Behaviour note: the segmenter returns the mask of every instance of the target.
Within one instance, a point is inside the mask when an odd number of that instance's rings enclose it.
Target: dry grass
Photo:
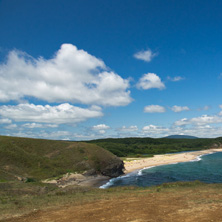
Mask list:
[[[41,184],[31,183],[24,186],[20,184],[12,184],[6,188],[1,183],[1,200],[0,208],[2,221],[16,221],[20,222],[29,221],[85,221],[95,222],[100,221],[104,218],[105,221],[132,221],[138,219],[142,221],[195,221],[193,218],[198,218],[194,215],[199,215],[198,221],[209,221],[201,217],[201,212],[204,211],[204,216],[208,219],[216,217],[212,212],[217,212],[218,216],[222,205],[222,184],[207,185],[197,182],[188,182],[186,183],[176,183],[164,184],[160,186],[147,188],[131,187],[119,187],[107,189],[101,189],[85,187],[67,187],[64,189],[60,189],[54,186],[46,186]],[[4,220],[6,218],[27,214],[27,215],[20,218]],[[168,219],[164,219],[164,215],[168,215]],[[187,217],[191,219],[183,220]],[[154,220],[154,218],[159,218],[158,220]],[[216,222],[221,220],[212,220]]]

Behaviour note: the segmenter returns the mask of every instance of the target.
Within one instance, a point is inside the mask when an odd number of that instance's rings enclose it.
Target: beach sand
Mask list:
[[[218,152],[222,152],[222,148],[218,148],[220,149],[209,149],[205,150],[188,152],[171,154],[157,155],[153,156],[155,157],[147,158],[127,158],[124,162],[125,169],[124,173],[126,174],[134,171],[153,166],[157,166],[161,165],[170,164],[181,162],[185,162],[190,161],[195,159],[199,156],[201,155],[213,153]]]

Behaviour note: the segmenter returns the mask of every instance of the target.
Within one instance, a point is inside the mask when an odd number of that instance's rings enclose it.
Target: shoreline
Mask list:
[[[163,165],[174,164],[184,162],[188,162],[194,160],[199,156],[205,155],[218,152],[222,152],[222,148],[216,148],[214,149],[210,149],[197,151],[185,152],[184,153],[166,154],[154,155],[154,157],[146,158],[127,158],[124,162],[125,169],[124,173],[125,175],[132,172],[137,170],[141,170],[145,168],[158,166]]]
[[[222,152],[222,148],[214,148],[212,149],[203,150],[197,151],[193,151],[181,153],[163,154],[158,155],[154,155],[154,157],[144,158],[127,158],[124,162],[124,166],[125,168],[123,176],[133,172],[142,170],[146,168],[158,166],[163,165],[180,163],[181,162],[188,162],[196,159],[200,156],[209,154],[217,152]],[[99,188],[104,185],[112,179],[114,179],[106,176],[99,175],[89,176],[85,176],[81,174],[65,174],[61,179],[57,180],[45,180],[41,182],[46,183],[53,183],[62,188],[64,188],[69,185],[86,186],[90,187]]]

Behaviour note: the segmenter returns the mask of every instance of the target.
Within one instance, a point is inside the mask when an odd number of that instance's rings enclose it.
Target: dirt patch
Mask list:
[[[203,189],[193,189],[185,189],[175,192],[172,190],[165,190],[157,192],[152,192],[149,190],[135,191],[137,193],[117,195],[106,201],[106,195],[102,200],[98,200],[73,206],[70,205],[61,207],[56,209],[50,209],[43,211],[38,211],[19,218],[6,220],[5,221],[10,222],[14,221],[19,222],[53,222],[98,222],[102,221],[117,222],[198,222],[221,221],[222,215],[221,206],[222,208],[222,193],[212,189],[205,190]]]

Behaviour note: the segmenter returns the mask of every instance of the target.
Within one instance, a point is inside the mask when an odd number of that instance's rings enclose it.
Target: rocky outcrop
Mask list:
[[[124,165],[123,161],[122,161],[118,159],[117,160],[103,168],[101,171],[101,174],[105,176],[113,177],[117,177],[123,174]]]
[[[220,143],[216,143],[212,144],[210,148],[213,149],[218,148],[222,148],[222,144]]]

